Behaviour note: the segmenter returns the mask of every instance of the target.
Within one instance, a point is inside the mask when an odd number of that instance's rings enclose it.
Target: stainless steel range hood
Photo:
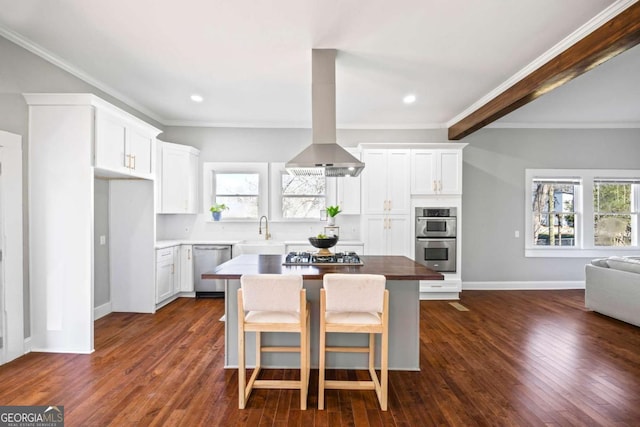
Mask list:
[[[336,133],[336,99],[335,76],[335,65],[336,49],[312,49],[312,144],[297,155],[285,165],[287,171],[293,175],[323,175],[329,177],[354,177],[360,174],[365,165],[337,144]]]

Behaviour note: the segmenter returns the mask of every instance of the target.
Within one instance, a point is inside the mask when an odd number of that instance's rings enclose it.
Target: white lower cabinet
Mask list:
[[[173,296],[179,288],[179,260],[178,255],[180,246],[176,246],[156,250],[156,303],[159,303]]]
[[[410,220],[408,215],[369,215],[364,218],[363,222],[364,226],[363,235],[365,242],[365,255],[398,255],[411,257],[410,238]]]
[[[192,245],[180,245],[180,281],[179,292],[194,292],[194,279],[193,256],[193,249]]]

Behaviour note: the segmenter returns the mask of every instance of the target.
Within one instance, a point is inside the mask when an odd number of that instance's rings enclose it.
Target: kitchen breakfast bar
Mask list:
[[[303,276],[304,287],[307,291],[307,299],[311,304],[311,366],[316,369],[318,365],[319,331],[319,296],[324,274],[331,273],[362,274],[380,274],[387,278],[386,286],[389,292],[389,370],[419,370],[419,329],[420,321],[419,280],[443,280],[443,275],[402,256],[362,256],[363,265],[283,265],[284,255],[241,255],[217,267],[215,271],[202,274],[202,279],[225,279],[225,368],[237,368],[238,315],[237,302],[237,291],[240,286],[240,277],[244,274],[298,274]],[[355,353],[327,353],[327,368],[349,368],[366,369],[367,363],[366,355]],[[263,357],[263,367],[292,368],[299,366],[299,358],[296,354],[284,353],[265,353]],[[332,334],[327,339],[327,345],[366,345],[367,334]],[[297,345],[299,337],[294,334],[280,333],[266,333],[262,340],[264,345]],[[255,362],[254,340],[249,332],[246,342],[247,366],[253,366]]]

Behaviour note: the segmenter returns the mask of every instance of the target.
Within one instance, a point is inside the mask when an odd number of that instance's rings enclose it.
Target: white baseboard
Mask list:
[[[94,320],[97,320],[111,313],[112,309],[111,302],[109,302],[97,307],[94,307]]]
[[[62,349],[54,348],[33,348],[31,352],[50,353],[73,354],[91,354],[96,350],[94,349],[88,351],[80,349],[76,349],[60,348]]]
[[[574,289],[585,289],[585,281],[473,281],[462,281],[462,291],[469,290],[551,290]]]
[[[30,353],[32,351],[31,348],[31,337],[28,337],[24,339],[24,354]]]
[[[455,291],[456,292],[420,292],[420,297],[419,295],[420,300],[460,300],[459,292]]]

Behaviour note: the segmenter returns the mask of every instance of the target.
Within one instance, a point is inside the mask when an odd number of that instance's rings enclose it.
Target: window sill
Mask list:
[[[625,256],[630,255],[640,255],[640,247],[628,247],[624,248],[620,247],[600,248],[585,249],[581,248],[567,248],[525,248],[525,257],[540,258],[588,258],[607,257],[615,255]]]
[[[326,221],[321,221],[318,219],[274,219],[268,218],[268,223],[299,223],[303,224],[307,223],[315,225],[319,223],[326,225]],[[210,216],[204,221],[210,223],[257,223],[259,220],[259,218],[228,218],[222,217],[222,219],[218,221],[214,221]]]

